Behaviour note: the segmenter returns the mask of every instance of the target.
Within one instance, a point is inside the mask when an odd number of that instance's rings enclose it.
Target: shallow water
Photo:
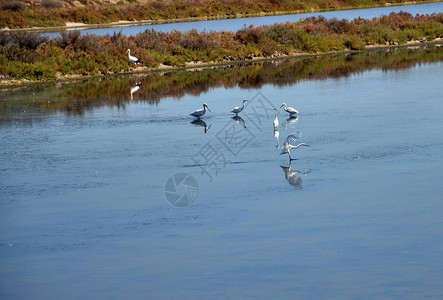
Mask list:
[[[369,19],[392,13],[401,11],[410,13],[414,15],[419,14],[430,14],[443,12],[443,2],[400,6],[381,7],[377,8],[348,10],[308,13],[273,16],[216,20],[176,23],[136,26],[91,29],[79,30],[83,34],[92,34],[103,35],[116,33],[120,31],[125,35],[135,35],[146,30],[150,29],[158,31],[169,32],[175,30],[183,32],[195,29],[198,31],[236,31],[246,26],[254,26],[271,25],[277,23],[292,22],[296,22],[302,19],[317,16],[323,16],[328,19],[334,18],[351,20],[360,17],[365,19]],[[58,36],[60,33],[47,33],[46,36],[53,37]]]
[[[119,93],[104,82],[103,91],[90,82],[42,85],[2,93],[0,132],[0,299],[171,298],[192,299],[199,298],[402,299],[441,299],[443,274],[443,215],[441,175],[443,138],[442,134],[443,92],[440,84],[443,64],[437,50],[415,61],[408,55],[393,60],[390,52],[380,54],[393,65],[356,68],[340,63],[372,61],[370,55],[328,58],[328,63],[318,60],[285,61],[271,66],[255,65],[192,73],[180,72],[140,78],[140,89],[130,94],[132,78],[114,78],[114,86],[125,90]],[[302,132],[299,141],[312,145],[294,150],[290,174],[287,156],[280,156],[273,130],[273,106],[279,107],[283,101],[300,110],[298,120],[288,120],[286,113],[280,109],[279,144],[291,132]],[[171,206],[163,193],[169,177],[178,173],[190,174],[198,183],[198,196],[189,207]],[[194,124],[188,114],[204,102],[212,109],[202,119],[209,128],[207,134],[203,123]],[[245,98],[250,100],[239,121],[233,120],[229,111]],[[188,192],[181,184],[176,191],[180,196]],[[167,83],[175,81],[181,89],[175,90]],[[215,152],[217,159],[204,160]],[[85,85],[90,95],[81,91]]]

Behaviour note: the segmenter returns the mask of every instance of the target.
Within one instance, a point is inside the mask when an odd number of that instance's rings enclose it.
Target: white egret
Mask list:
[[[286,139],[281,151],[280,155],[288,153],[290,161],[295,160],[291,157],[291,153],[289,152],[293,149],[296,149],[302,146],[306,146],[309,147],[311,146],[305,143],[301,143],[297,145],[293,145],[295,142],[296,141],[300,138],[301,134],[300,132],[296,132],[289,135]]]
[[[297,111],[297,110],[292,107],[288,107],[286,103],[283,103],[280,108],[283,107],[285,111],[291,115],[292,116],[300,112]]]
[[[244,98],[243,103],[241,107],[239,106],[236,107],[231,110],[231,112],[236,114],[238,117],[238,113],[239,113],[244,109],[245,103],[246,102],[249,100],[245,99]]]
[[[189,115],[196,117],[197,119],[201,119],[199,118],[201,117],[206,113],[206,109],[210,112],[211,112],[206,103],[203,103],[203,109],[199,109],[194,111]]]
[[[130,52],[132,50],[128,49],[127,49],[126,53],[128,54],[128,59],[130,63],[138,65],[139,63],[139,59],[131,55]]]
[[[278,120],[278,110],[279,109],[275,108],[274,109],[276,113],[275,114],[275,119],[273,123],[274,127],[274,131],[278,130],[279,121]]]

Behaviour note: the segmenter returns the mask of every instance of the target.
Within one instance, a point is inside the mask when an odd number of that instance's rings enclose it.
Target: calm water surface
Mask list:
[[[152,29],[158,31],[169,32],[176,30],[183,32],[195,29],[198,31],[236,31],[246,26],[255,25],[253,26],[271,25],[276,23],[295,22],[309,17],[320,16],[330,19],[334,18],[351,20],[360,17],[365,19],[369,19],[396,12],[404,11],[413,14],[430,14],[443,12],[443,2],[430,3],[415,5],[398,6],[374,8],[323,12],[272,16],[245,18],[218,20],[214,20],[190,22],[150,25],[122,27],[90,29],[80,30],[81,34],[94,34],[101,35],[112,34],[120,31],[125,35],[135,35],[148,29]],[[58,33],[50,33],[44,34],[51,37],[58,36]]]
[[[220,71],[227,79],[233,71],[241,75],[228,81],[219,81],[216,70],[198,73],[211,80],[199,78],[182,86],[183,93],[168,91],[158,98],[151,95],[159,81],[166,90],[168,79],[181,75],[184,81],[194,77],[189,73],[166,74],[141,79],[140,90],[131,92],[132,78],[114,78],[114,87],[125,81],[121,94],[108,87],[102,91],[90,82],[37,86],[1,94],[0,157],[0,299],[144,299],[247,298],[256,299],[440,299],[443,295],[443,203],[442,166],[443,64],[441,60],[411,62],[406,67],[367,67],[350,73],[336,61],[371,61],[367,56],[353,58],[331,57],[321,70],[337,65],[337,72],[319,75],[312,71],[296,80],[291,80],[305,72],[304,66],[314,69],[321,61],[284,62],[265,67],[261,74],[255,65]],[[289,166],[287,156],[280,156],[272,125],[274,114],[260,107],[280,106],[283,101],[301,111],[298,120],[288,120],[286,113],[280,109],[279,144],[289,133],[301,131],[300,141],[312,145],[292,151],[297,160]],[[165,200],[164,187],[169,177],[177,173],[188,173],[198,181],[199,195],[191,207],[173,207]],[[193,123],[188,114],[204,102],[213,110],[202,118],[209,129]],[[251,102],[240,115],[244,121],[231,119],[230,110],[246,97]],[[202,153],[217,153],[217,174],[213,164],[203,162]],[[86,85],[92,96],[77,94]],[[181,185],[176,193],[186,192]]]

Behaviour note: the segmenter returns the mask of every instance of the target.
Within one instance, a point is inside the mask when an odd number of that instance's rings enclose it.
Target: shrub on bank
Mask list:
[[[424,39],[432,40],[443,36],[443,13],[424,16],[415,16],[405,13],[398,13],[370,20],[356,19],[351,21],[310,17],[295,23],[287,23],[256,27],[246,27],[234,32],[198,32],[194,30],[183,33],[176,31],[168,33],[147,30],[135,36],[127,37],[118,32],[110,36],[82,35],[78,32],[62,33],[60,37],[51,40],[28,33],[20,33],[0,32],[0,57],[2,61],[1,75],[17,79],[53,79],[58,75],[86,75],[118,73],[130,70],[125,51],[131,48],[131,54],[139,58],[142,65],[146,67],[155,67],[160,64],[178,67],[182,67],[191,62],[214,62],[244,60],[256,57],[271,57],[301,53],[316,53],[346,50],[364,50],[366,45],[402,44],[411,40]]]
[[[60,26],[68,22],[82,22],[88,24],[105,23],[121,21],[173,19],[192,17],[203,18],[218,16],[235,16],[239,14],[249,14],[281,12],[309,12],[313,10],[327,10],[384,6],[387,2],[383,0],[287,0],[263,0],[259,1],[241,0],[177,0],[171,1],[153,0],[140,4],[135,0],[122,0],[113,5],[109,1],[95,0],[81,0],[82,6],[73,5],[72,1],[46,0],[33,2],[14,0],[4,0],[0,6],[3,11],[0,15],[0,28],[24,28],[34,26]],[[398,4],[408,2],[405,0],[391,0],[390,3]],[[427,0],[418,0],[417,2],[423,2]],[[30,3],[27,6],[24,2]]]

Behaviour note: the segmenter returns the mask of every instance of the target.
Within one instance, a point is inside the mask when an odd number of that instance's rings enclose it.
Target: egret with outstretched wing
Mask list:
[[[280,155],[286,154],[286,152],[289,156],[290,161],[293,160],[294,160],[291,156],[290,150],[291,151],[292,149],[296,149],[302,146],[306,146],[309,147],[311,146],[305,143],[301,143],[297,145],[294,145],[297,140],[301,137],[301,133],[300,132],[296,132],[289,135],[286,139],[281,151]]]

